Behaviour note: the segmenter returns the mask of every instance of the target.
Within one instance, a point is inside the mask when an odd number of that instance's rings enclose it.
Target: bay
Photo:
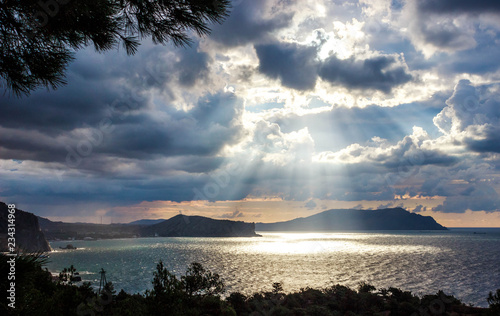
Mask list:
[[[99,271],[103,268],[106,272],[107,281],[113,282],[116,290],[123,289],[130,293],[143,293],[150,288],[156,265],[161,259],[169,270],[179,276],[184,273],[190,263],[196,261],[222,277],[228,292],[238,291],[248,295],[260,291],[271,291],[273,282],[281,282],[286,293],[307,287],[320,288],[339,283],[356,289],[360,282],[367,282],[378,288],[397,287],[418,294],[433,294],[440,290],[457,297],[465,303],[481,306],[487,306],[486,298],[489,292],[500,288],[500,229],[451,229],[447,231],[396,231],[296,233],[290,232],[258,232],[264,237],[242,238],[169,238],[165,237],[84,241],[54,241],[50,244],[55,251],[50,254],[50,261],[47,266],[51,272],[56,273],[73,264],[84,280],[97,287],[100,279]],[[79,248],[75,250],[62,250],[69,242]]]

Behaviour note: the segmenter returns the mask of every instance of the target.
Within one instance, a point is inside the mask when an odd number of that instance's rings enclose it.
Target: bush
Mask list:
[[[226,300],[233,308],[236,312],[238,315],[249,312],[249,307],[247,303],[247,299],[246,296],[238,292],[235,292],[230,294],[230,295]]]
[[[358,287],[358,292],[361,293],[370,293],[376,290],[376,288],[372,285],[369,284],[365,282],[361,282]]]
[[[498,312],[499,315],[500,313],[500,289],[497,289],[495,294],[491,292],[489,294],[487,301],[489,305],[491,310],[494,312]]]

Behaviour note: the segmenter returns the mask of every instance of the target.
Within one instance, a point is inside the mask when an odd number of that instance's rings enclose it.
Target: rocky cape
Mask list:
[[[289,221],[273,223],[256,223],[256,231],[321,231],[384,230],[447,230],[447,228],[437,223],[432,217],[411,213],[401,208],[387,208],[389,209],[371,210],[355,210],[349,209],[329,210],[304,218],[297,218]]]
[[[255,223],[248,223],[240,221],[222,220],[217,220],[200,216],[194,216],[178,215],[157,224],[146,226],[141,229],[141,236],[181,237],[251,237],[260,236],[255,233]]]
[[[14,220],[15,228],[15,240],[16,250],[19,250],[23,252],[44,252],[51,251],[50,246],[41,230],[38,219],[34,214],[17,209],[15,209],[15,222]],[[0,251],[5,252],[9,252],[8,243],[8,224],[9,226],[8,216],[9,212],[6,203],[0,202]]]

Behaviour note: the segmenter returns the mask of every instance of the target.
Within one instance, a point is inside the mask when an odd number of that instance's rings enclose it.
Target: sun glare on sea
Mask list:
[[[314,233],[271,233],[265,234],[264,239],[247,246],[246,251],[251,252],[281,254],[308,254],[345,251],[350,252],[367,251],[370,246],[359,243],[356,239],[364,237],[353,234]]]
[[[432,252],[436,250],[432,247],[403,245],[377,244],[370,243],[369,240],[374,238],[375,236],[371,234],[355,233],[264,233],[262,238],[256,239],[255,242],[245,246],[241,251],[249,253],[264,253],[280,255],[312,255],[320,253],[368,253],[397,252],[402,253],[412,251]],[[384,234],[376,234],[376,238],[383,238]]]

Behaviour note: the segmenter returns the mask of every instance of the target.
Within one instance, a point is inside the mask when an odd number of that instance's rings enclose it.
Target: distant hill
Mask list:
[[[16,248],[20,249],[25,252],[42,252],[51,251],[50,246],[40,228],[37,216],[31,213],[20,210],[16,208],[15,211],[15,240]],[[9,215],[8,207],[5,203],[0,202],[0,251],[4,252],[8,251],[8,213]]]
[[[289,221],[273,223],[256,223],[256,231],[334,231],[357,230],[444,230],[448,229],[437,223],[432,217],[411,213],[401,208],[390,208],[378,210],[354,210],[350,209],[332,210],[325,211],[305,218],[297,218]]]
[[[138,225],[120,224],[106,224],[84,223],[69,223],[58,221],[52,221],[46,218],[38,217],[41,229],[48,240],[84,239],[84,238],[89,237],[95,239],[131,238],[139,236],[139,231],[142,226]]]
[[[83,239],[87,237],[98,239],[130,238],[135,237],[165,236],[194,237],[244,237],[255,236],[255,223],[249,223],[226,220],[216,220],[205,217],[177,215],[167,220],[151,220],[145,219],[125,224],[109,224],[75,223],[55,222],[45,218],[39,217],[40,225],[42,230],[49,240]]]
[[[128,225],[142,225],[147,226],[157,224],[162,222],[166,220],[164,219],[140,219],[142,220],[138,220],[125,224]]]
[[[200,216],[194,216],[178,215],[160,223],[144,227],[141,230],[141,236],[183,237],[249,237],[260,236],[255,233],[255,223],[246,223],[241,221],[221,220],[217,220]]]

